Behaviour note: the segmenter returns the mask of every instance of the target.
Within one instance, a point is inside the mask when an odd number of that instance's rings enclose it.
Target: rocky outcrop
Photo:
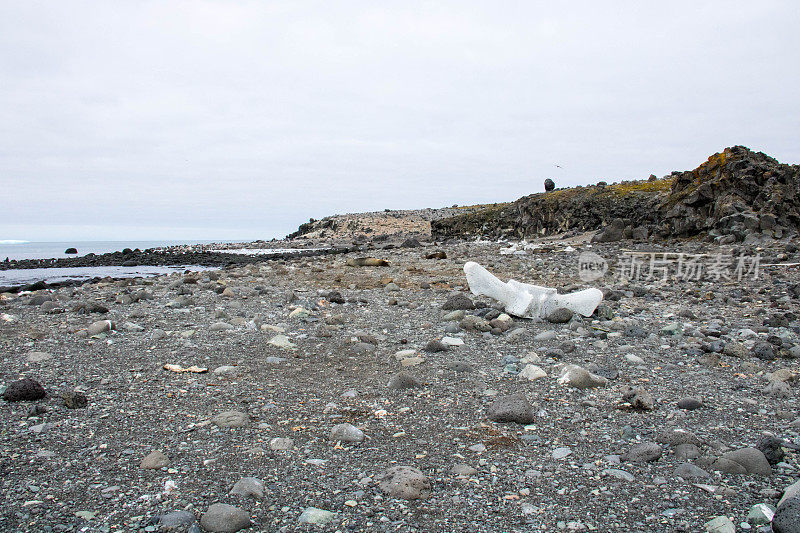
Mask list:
[[[594,240],[606,242],[628,238],[647,239],[651,234],[662,238],[704,235],[722,243],[756,239],[762,237],[781,238],[800,229],[800,166],[783,164],[760,152],[754,152],[743,146],[734,146],[714,155],[694,170],[674,173],[661,179],[652,176],[647,180],[624,182],[609,185],[603,182],[592,186],[563,189],[526,196],[502,207],[489,208],[431,222],[431,229],[433,237],[510,237],[527,238],[562,232],[600,230]]]
[[[759,233],[779,238],[788,232],[796,232],[800,224],[800,165],[781,164],[775,159],[760,152],[754,152],[742,146],[734,146],[712,156],[695,170],[673,174],[673,184],[668,197],[661,205],[659,211],[661,225],[660,232],[664,235],[687,236],[707,233],[724,241],[744,240],[748,235]]]

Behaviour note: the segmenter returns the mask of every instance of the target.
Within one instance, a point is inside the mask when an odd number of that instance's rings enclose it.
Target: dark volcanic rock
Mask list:
[[[513,422],[521,424],[531,424],[535,419],[535,410],[524,394],[518,393],[510,395],[498,397],[487,409],[487,417],[496,422]]]
[[[772,465],[774,465],[782,461],[784,457],[784,452],[782,448],[783,440],[772,436],[763,436],[757,443],[755,447],[764,454],[768,462]]]
[[[749,235],[766,235],[778,238],[800,226],[800,165],[786,165],[760,152],[754,152],[743,146],[734,146],[714,155],[694,170],[674,173],[662,179],[625,182],[572,188],[529,195],[509,204],[488,206],[481,210],[434,221],[431,225],[433,237],[445,237],[482,235],[490,237],[512,234],[520,237],[537,236],[571,230],[585,231],[607,228],[596,236],[599,242],[609,242],[625,238],[645,239],[651,226],[659,236],[690,236],[705,233],[728,242],[742,241]],[[627,223],[621,227],[614,219],[622,219]]]
[[[546,192],[549,192],[554,190],[555,188],[555,184],[553,180],[549,178],[544,181],[544,187]]]
[[[24,401],[34,401],[42,399],[46,396],[46,392],[42,385],[33,379],[26,378],[10,383],[2,395],[3,399],[9,402]]]
[[[444,310],[470,310],[474,309],[474,305],[472,301],[468,296],[458,293],[460,294],[451,295],[444,304],[442,308]]]
[[[78,252],[76,248],[72,247],[65,249],[64,255],[65,254],[77,254]]]

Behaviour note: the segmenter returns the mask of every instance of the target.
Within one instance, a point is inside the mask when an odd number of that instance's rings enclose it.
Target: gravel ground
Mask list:
[[[175,530],[251,531],[702,531],[714,517],[729,517],[739,530],[763,527],[746,517],[756,503],[773,505],[798,476],[798,330],[797,251],[780,243],[762,250],[760,277],[738,281],[624,280],[609,275],[588,285],[603,288],[607,295],[594,317],[556,323],[505,317],[495,302],[469,294],[462,268],[467,260],[477,261],[501,277],[568,289],[587,286],[577,276],[578,253],[590,249],[606,258],[618,257],[625,243],[587,245],[579,239],[510,249],[508,243],[452,243],[411,248],[375,248],[367,254],[389,261],[389,266],[347,266],[355,254],[265,262],[217,271],[91,284],[3,296],[0,300],[0,378],[7,399],[14,399],[17,379],[30,378],[42,384],[48,396],[37,401],[0,401],[0,531],[168,531],[169,520],[185,521]],[[755,252],[686,242],[669,245],[669,251],[705,254]],[[581,379],[558,380],[571,364],[591,371]],[[478,309],[453,310],[465,295]],[[425,259],[440,250],[446,259]]]

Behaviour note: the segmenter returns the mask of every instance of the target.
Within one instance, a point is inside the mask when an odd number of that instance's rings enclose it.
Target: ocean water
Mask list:
[[[124,248],[143,249],[189,244],[209,244],[217,241],[190,240],[110,241],[34,242],[15,240],[0,240],[0,260],[11,259],[43,259],[77,257],[73,254],[69,255],[64,253],[67,248],[73,247],[78,250],[77,256],[83,256],[89,253],[100,254],[124,250]],[[210,268],[194,265],[182,265],[180,266],[134,266],[130,267],[116,266],[18,269],[0,271],[0,286],[15,286],[24,285],[38,281],[53,283],[71,280],[82,280],[110,276],[116,278],[139,277],[148,277],[187,270],[199,271]]]
[[[92,279],[96,277],[128,278],[137,277],[148,277],[179,272],[187,270],[194,271],[215,270],[217,267],[207,267],[196,265],[164,266],[152,266],[143,265],[130,267],[120,266],[48,268],[19,269],[0,271],[0,287],[11,287],[25,285],[39,281],[50,283],[63,282],[69,280],[76,280],[80,281]]]
[[[185,244],[209,244],[217,241],[201,240],[191,240],[187,241],[173,240],[127,241],[82,241],[60,242],[35,242],[16,240],[0,240],[0,262],[7,258],[11,260],[63,258],[77,256],[64,254],[65,250],[72,247],[76,248],[80,257],[89,253],[101,254],[120,251],[126,248],[134,249],[138,248],[142,250],[150,248],[180,245]]]

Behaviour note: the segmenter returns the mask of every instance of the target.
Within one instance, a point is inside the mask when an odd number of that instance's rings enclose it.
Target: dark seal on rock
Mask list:
[[[26,378],[10,383],[2,395],[3,399],[9,402],[24,401],[34,401],[42,399],[46,396],[46,392],[42,385],[33,379]]]
[[[535,421],[535,410],[523,393],[514,394],[499,397],[487,408],[487,417],[491,420],[497,422],[512,422],[522,424],[529,424]]]

